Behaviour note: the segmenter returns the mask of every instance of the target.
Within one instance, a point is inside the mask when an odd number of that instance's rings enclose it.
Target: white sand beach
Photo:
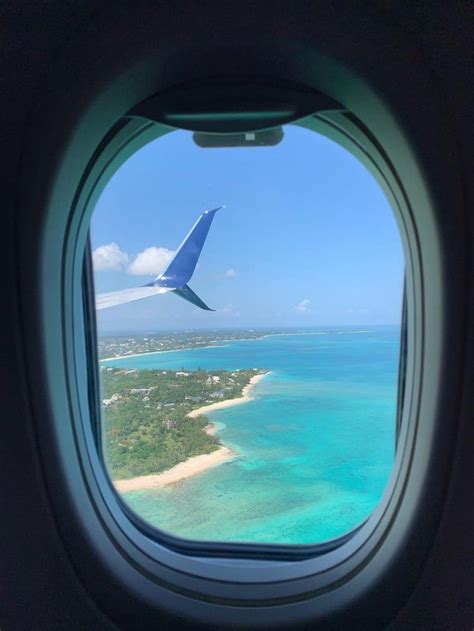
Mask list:
[[[222,445],[219,449],[213,452],[192,457],[185,461],[160,474],[152,474],[138,477],[126,480],[118,480],[114,481],[115,488],[120,492],[125,492],[152,489],[160,489],[176,483],[200,473],[208,469],[221,464],[236,456],[236,454],[229,448]]]
[[[259,381],[260,381],[270,373],[270,371],[265,373],[260,373],[252,377],[247,385],[242,390],[242,396],[232,399],[225,400],[206,405],[191,411],[186,415],[192,419],[216,410],[223,409],[244,403],[253,400],[252,392]]]

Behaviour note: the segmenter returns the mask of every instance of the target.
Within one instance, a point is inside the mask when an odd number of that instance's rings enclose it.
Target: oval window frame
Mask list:
[[[189,555],[225,558],[227,556],[250,559],[292,561],[318,557],[335,549],[351,539],[367,520],[343,535],[327,542],[303,545],[226,543],[222,542],[185,540],[154,527],[137,515],[115,491],[112,481],[107,475],[111,487],[128,519],[147,537],[164,545],[173,551]],[[142,119],[124,119],[108,135],[96,158],[78,201],[78,206],[84,213],[83,220],[88,221],[102,192],[110,179],[131,156],[151,142],[177,129],[153,121]],[[366,141],[365,131],[358,126],[339,105],[330,109],[325,108],[321,113],[295,120],[293,124],[328,137],[353,154],[376,178],[392,207],[397,209],[395,213],[401,234],[404,228],[399,209],[397,185],[390,176],[390,169],[380,170],[381,150],[375,143]],[[89,402],[93,432],[101,459],[101,445],[97,438],[101,435],[101,415],[99,399],[97,365],[97,349],[94,302],[90,297],[86,316],[88,335],[87,351],[89,380],[95,384],[94,390],[89,389]],[[85,261],[85,269],[89,270],[85,276],[89,289],[85,288],[84,295],[94,296],[92,266],[91,261]],[[396,444],[401,434],[401,408],[397,415]],[[325,106],[330,100],[318,95]],[[403,408],[404,397],[399,398],[398,405]],[[386,487],[390,486],[393,471],[391,471]],[[385,491],[380,501],[387,500]],[[102,462],[103,468],[107,471],[106,463]],[[183,101],[187,103],[193,99],[188,98]],[[179,95],[184,89],[177,89]],[[395,461],[392,470],[396,468]]]
[[[354,557],[362,542],[367,542],[385,514],[402,468],[402,458],[399,454],[406,454],[406,444],[408,437],[408,422],[402,422],[397,442],[399,447],[385,491],[375,510],[363,524],[340,538],[323,544],[293,546],[289,545],[251,544],[186,541],[151,527],[131,510],[116,492],[103,464],[91,459],[95,478],[102,487],[102,495],[117,526],[129,540],[141,541],[140,547],[146,556],[155,561],[171,552],[176,556],[168,558],[167,563],[182,571],[187,570],[204,579],[229,581],[229,569],[240,582],[248,575],[249,566],[235,567],[235,559],[256,561],[250,582],[254,584],[274,582],[275,563],[285,563],[285,579],[294,580],[303,574],[327,573],[333,565],[340,564],[341,554],[349,558]],[[414,298],[413,252],[407,257],[409,246],[406,223],[409,212],[406,195],[384,152],[375,139],[354,116],[342,108],[336,107],[298,120],[294,123],[326,136],[351,152],[374,176],[390,202],[399,226],[407,264],[407,310],[411,315],[408,327],[410,339],[414,339],[417,317]],[[78,253],[82,250],[80,236],[84,234],[84,223],[87,227],[97,200],[111,177],[126,160],[149,142],[175,130],[173,127],[139,117],[125,117],[106,136],[92,159],[88,172],[77,195],[77,204],[74,212],[78,222],[77,240],[74,245]],[[90,456],[95,450],[87,433],[88,424],[98,425],[92,420],[79,423],[76,431],[85,431],[83,439]],[[407,371],[411,377],[414,371],[415,354],[408,352]],[[301,561],[313,562],[317,559],[317,564],[310,570],[301,568]],[[97,392],[93,401],[89,400],[89,413],[96,408]],[[411,392],[407,389],[404,407],[411,404]],[[94,357],[89,346],[85,359]],[[99,477],[105,469],[106,482]],[[344,553],[341,547],[353,543]],[[290,562],[296,564],[291,572],[288,566]],[[359,531],[363,531],[359,540],[354,540]],[[80,330],[82,323],[72,327]],[[74,356],[82,351],[75,349]],[[131,523],[136,530],[130,531]],[[89,364],[89,374],[93,367]],[[178,555],[186,555],[182,560]],[[80,308],[76,305],[74,313]]]

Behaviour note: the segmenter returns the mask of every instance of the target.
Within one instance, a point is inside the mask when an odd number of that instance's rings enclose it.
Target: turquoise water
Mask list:
[[[273,371],[256,386],[254,400],[242,405],[209,413],[209,419],[218,424],[220,440],[239,454],[235,459],[174,486],[159,490],[127,493],[124,497],[134,510],[155,526],[182,537],[200,540],[238,541],[296,544],[322,542],[346,533],[358,525],[371,513],[381,497],[391,471],[394,453],[399,337],[399,328],[381,327],[365,331],[346,329],[319,330],[312,333],[270,336],[257,340],[232,342],[220,347],[146,355],[111,361],[106,365],[134,368],[207,369],[265,368]]]

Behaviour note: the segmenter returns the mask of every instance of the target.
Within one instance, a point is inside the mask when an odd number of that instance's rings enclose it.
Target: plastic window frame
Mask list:
[[[327,543],[303,546],[292,546],[261,544],[225,544],[213,542],[190,542],[173,537],[150,526],[129,509],[113,490],[115,509],[119,508],[149,542],[156,543],[179,555],[200,556],[205,563],[214,556],[217,563],[224,561],[233,565],[240,560],[251,559],[261,565],[267,561],[271,564],[291,561],[312,560],[318,557],[327,557],[328,553],[336,551],[353,539],[360,530],[364,528],[364,524],[340,538]],[[123,119],[104,139],[92,161],[77,200],[77,208],[82,207],[82,223],[86,223],[104,187],[112,175],[125,160],[148,142],[174,130],[166,126],[135,119]],[[328,136],[350,151],[372,172],[396,210],[400,211],[400,201],[405,199],[398,179],[391,169],[381,149],[352,116],[344,112],[328,112],[306,118],[298,124]],[[89,401],[93,433],[100,452],[99,430],[98,426],[97,391],[93,385],[97,377],[89,379]],[[379,505],[367,522],[381,518],[394,485],[394,475],[400,467],[400,448],[393,466],[391,480]],[[85,338],[95,341],[95,314],[86,305],[85,330],[90,332]],[[406,444],[407,432],[403,432],[403,425],[399,425],[398,436]],[[96,356],[89,347],[86,356],[93,362],[98,361]],[[395,213],[403,236],[403,225],[400,212]],[[89,375],[93,369],[97,372],[97,362],[94,369],[89,363]],[[107,500],[109,507],[111,498],[109,492]],[[114,488],[108,479],[109,490]],[[90,293],[90,285],[86,292]]]

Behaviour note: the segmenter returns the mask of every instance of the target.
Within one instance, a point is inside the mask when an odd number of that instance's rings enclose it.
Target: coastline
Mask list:
[[[144,475],[133,478],[113,481],[114,486],[118,492],[125,492],[156,489],[161,489],[199,474],[211,468],[224,463],[238,455],[227,446],[221,445],[217,450],[210,453],[193,456],[169,469],[161,473]],[[241,397],[218,402],[193,410],[186,415],[193,418],[217,409],[221,409],[244,403],[253,399],[252,393],[257,383],[267,376],[271,371],[254,375],[243,389]],[[203,430],[210,435],[214,435],[217,431],[217,426],[210,421]]]
[[[373,329],[338,331],[334,330],[326,331],[313,331],[309,332],[303,331],[271,333],[263,333],[257,337],[235,339],[231,338],[218,340],[220,342],[224,342],[224,344],[209,344],[205,346],[198,346],[175,349],[151,351],[126,355],[103,358],[99,360],[99,363],[136,357],[161,353],[168,353],[194,350],[212,348],[222,348],[228,346],[228,343],[235,342],[242,342],[259,340],[270,337],[285,336],[315,336],[332,334],[359,333],[373,333]]]
[[[156,489],[161,489],[170,485],[174,484],[198,474],[215,466],[222,464],[237,455],[228,447],[222,445],[219,449],[210,453],[191,457],[168,470],[158,474],[151,474],[123,480],[115,480],[113,483],[117,491],[122,493],[126,492]]]
[[[141,356],[158,354],[179,352],[184,351],[188,351],[200,349],[215,348],[221,348],[227,345],[208,345],[206,346],[201,346],[182,348],[178,349],[166,350],[151,351],[142,353],[135,353],[127,355],[117,356],[113,357],[103,358],[99,360],[99,364],[103,362],[126,359],[134,357],[139,357]]]
[[[260,373],[252,377],[247,385],[243,387],[241,397],[221,401],[206,405],[191,411],[186,415],[192,419],[216,410],[223,409],[244,403],[253,400],[252,392],[257,384],[265,377],[270,374],[271,370],[265,373]]]

